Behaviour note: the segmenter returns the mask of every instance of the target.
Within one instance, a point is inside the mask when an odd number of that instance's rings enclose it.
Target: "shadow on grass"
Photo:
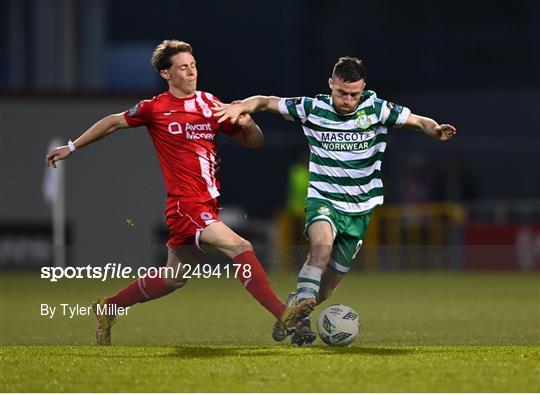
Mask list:
[[[422,351],[417,349],[412,348],[392,347],[368,347],[364,346],[348,347],[336,347],[320,346],[316,346],[315,349],[321,350],[321,353],[331,354],[346,355],[377,355],[384,356],[407,355],[414,354]]]
[[[388,356],[407,355],[421,352],[412,348],[382,347],[339,347],[317,346],[305,347],[301,348],[292,346],[263,346],[259,347],[253,346],[176,346],[171,353],[154,356],[158,358],[195,359],[209,359],[227,357],[246,357],[253,358],[276,357],[274,356],[296,358],[301,357],[303,354],[308,355],[318,354],[323,355],[371,355]]]
[[[231,356],[262,357],[275,356],[286,356],[290,353],[281,348],[268,346],[269,347],[257,347],[235,346],[218,347],[214,346],[178,346],[166,357],[182,359],[207,359]]]
[[[209,359],[227,357],[239,357],[260,358],[277,356],[282,357],[298,358],[304,355],[324,355],[391,356],[407,355],[421,353],[425,350],[408,347],[381,347],[369,346],[335,347],[320,345],[299,348],[287,345],[279,346],[216,346],[212,345],[202,346],[173,346],[151,347],[122,346],[104,347],[70,346],[66,347],[40,346],[37,354],[41,356],[56,357],[62,358],[66,357],[116,359],[142,359],[155,358],[160,359],[164,358],[181,359]],[[27,347],[21,347],[21,351]]]

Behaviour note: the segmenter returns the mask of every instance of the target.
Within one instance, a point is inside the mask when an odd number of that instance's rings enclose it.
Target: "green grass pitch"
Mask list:
[[[270,331],[273,320],[242,288],[237,280],[192,280],[182,289],[162,299],[133,307],[127,317],[121,317],[113,330],[113,347],[93,347],[94,316],[45,318],[40,316],[40,303],[55,305],[62,303],[89,305],[96,296],[112,294],[124,281],[64,280],[55,284],[39,279],[39,273],[2,272],[1,277],[1,345],[0,392],[117,392],[169,391],[178,392],[510,392],[540,392],[540,276],[536,274],[492,273],[350,273],[324,307],[336,303],[349,304],[359,313],[362,325],[359,338],[348,348],[325,347],[318,339],[314,346],[298,348],[287,343],[277,344],[271,340]],[[275,290],[283,297],[295,286],[294,274],[276,274],[271,276]]]

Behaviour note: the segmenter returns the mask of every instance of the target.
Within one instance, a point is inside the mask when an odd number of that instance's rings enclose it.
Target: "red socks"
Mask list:
[[[153,278],[145,277],[141,277],[129,284],[115,295],[111,297],[107,298],[107,304],[112,304],[121,307],[127,307],[137,303],[141,303],[164,296],[174,291],[174,288],[169,288],[165,283],[164,279],[160,277]]]
[[[269,283],[265,272],[254,252],[250,250],[236,256],[233,260],[235,264],[239,264],[242,265],[238,273],[239,279],[245,288],[255,299],[278,319],[286,308],[285,304],[281,302],[272,289]],[[244,274],[248,274],[244,269],[244,265],[249,265],[250,267],[251,276],[244,276]]]
[[[255,299],[278,319],[280,318],[286,307],[284,303],[276,296],[269,283],[265,272],[254,252],[250,250],[236,256],[233,260],[235,264],[242,265],[238,273],[239,278],[245,288]],[[128,307],[137,303],[141,303],[164,296],[174,291],[174,288],[169,288],[162,277],[153,278],[145,277],[141,277],[129,284],[115,295],[111,297],[107,298],[107,304],[111,304],[120,307]],[[249,264],[249,270],[244,270],[248,267],[244,266]]]

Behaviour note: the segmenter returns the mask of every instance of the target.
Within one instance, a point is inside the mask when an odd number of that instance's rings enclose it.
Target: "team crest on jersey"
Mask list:
[[[371,127],[371,122],[368,116],[365,112],[364,110],[361,110],[357,112],[357,118],[356,122],[359,128],[363,129],[367,129],[370,125]]]
[[[321,215],[328,215],[330,214],[330,210],[329,208],[325,206],[321,206],[318,210],[318,213]]]
[[[127,115],[130,117],[132,117],[136,115],[140,107],[140,103],[138,103],[132,107],[128,110]]]
[[[203,110],[203,115],[207,118],[213,117],[212,116],[212,112],[210,108],[208,107],[204,107]]]
[[[202,220],[205,220],[206,221],[211,219],[212,217],[212,215],[210,213],[206,212],[201,212],[200,216]]]

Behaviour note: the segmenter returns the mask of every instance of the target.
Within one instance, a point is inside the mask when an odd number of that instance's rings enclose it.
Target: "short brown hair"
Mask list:
[[[193,54],[192,48],[190,44],[185,42],[172,39],[174,40],[164,40],[158,45],[154,51],[151,59],[151,63],[155,69],[159,72],[167,69],[171,67],[172,65],[171,57],[179,53],[184,52],[188,52]]]
[[[333,70],[332,77],[336,77],[346,82],[355,82],[366,78],[366,72],[362,60],[354,57],[341,57],[335,65]]]

